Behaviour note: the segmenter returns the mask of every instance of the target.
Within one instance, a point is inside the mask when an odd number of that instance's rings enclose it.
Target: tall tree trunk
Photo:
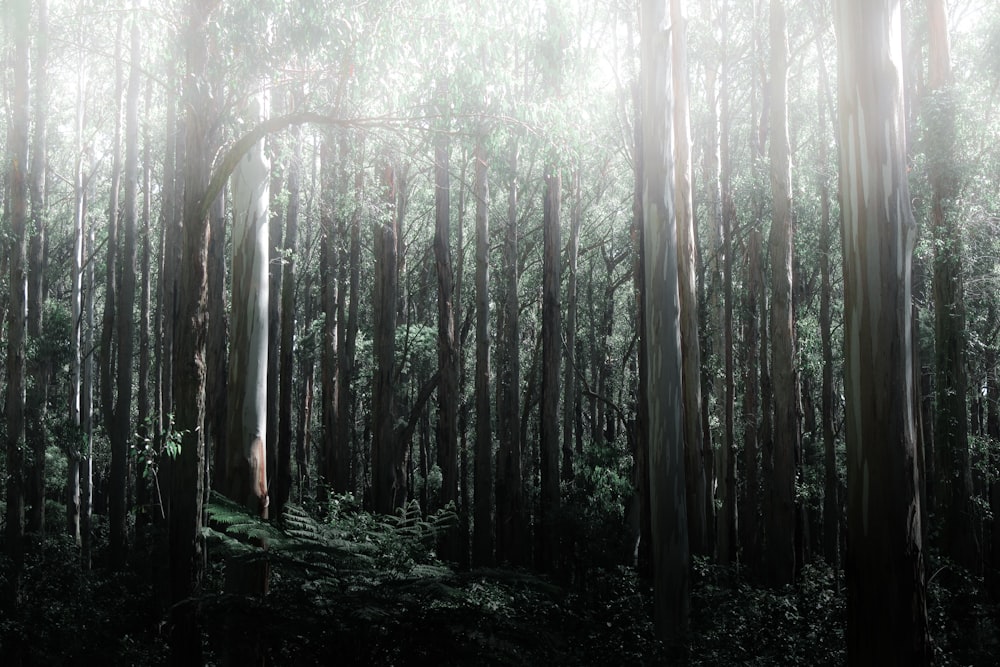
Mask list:
[[[72,351],[71,374],[70,421],[77,436],[67,450],[67,528],[77,545],[81,544],[80,470],[82,454],[81,448],[82,434],[82,376],[83,354],[82,340],[83,330],[83,282],[86,215],[86,194],[85,190],[83,141],[85,104],[84,92],[86,87],[83,62],[81,58],[77,72],[77,99],[75,123],[77,154],[74,170],[74,227],[73,270],[71,303],[72,327],[71,342]]]
[[[269,301],[269,172],[270,166],[262,139],[250,149],[232,176],[232,194],[234,215],[233,238],[233,275],[232,288],[229,396],[227,475],[227,496],[267,519],[269,506],[267,475],[267,378],[269,323],[268,313]],[[256,106],[257,113],[264,112],[262,99]]]
[[[282,309],[280,335],[279,381],[277,457],[278,467],[275,480],[275,515],[279,517],[290,497],[293,479],[291,470],[293,423],[293,384],[294,352],[296,258],[298,238],[298,222],[300,186],[301,145],[297,129],[292,134],[293,151],[288,170],[288,197],[283,255],[283,274],[281,284],[282,295],[281,304]]]
[[[696,278],[696,245],[692,188],[692,166],[686,52],[687,17],[682,0],[670,0],[670,23],[672,32],[673,116],[675,167],[675,188],[678,255],[678,279],[681,315],[684,441],[689,542],[693,554],[708,555],[707,483],[703,459],[703,439],[701,417],[701,358],[698,319],[699,312]]]
[[[225,307],[227,262],[226,257],[226,233],[225,192],[221,192],[212,207],[210,215],[210,237],[208,249],[208,308],[210,325],[206,347],[207,382],[206,391],[206,413],[210,421],[207,434],[211,448],[206,444],[206,455],[212,462],[212,489],[224,494],[228,486],[227,470],[228,388],[227,340],[228,320]]]
[[[128,455],[131,442],[132,362],[134,347],[134,318],[133,309],[136,295],[137,222],[138,214],[138,133],[139,129],[138,104],[140,80],[140,36],[137,16],[133,15],[131,31],[131,58],[126,107],[125,199],[123,239],[124,243],[121,268],[121,288],[118,297],[116,328],[117,340],[116,388],[117,398],[114,410],[114,422],[110,425],[111,445],[111,499],[109,517],[110,531],[111,567],[118,570],[124,565],[126,545],[126,515]]]
[[[848,544],[845,565],[848,611],[848,660],[853,664],[929,664],[929,650],[924,563],[920,521],[919,480],[912,411],[913,371],[911,360],[910,262],[916,234],[906,174],[899,0],[848,0],[837,5],[839,60],[839,134],[845,306],[845,388],[847,436]]]
[[[559,566],[559,521],[558,516],[560,501],[559,456],[559,377],[561,356],[560,297],[560,233],[561,177],[555,164],[549,164],[545,178],[546,182],[543,221],[542,354],[541,413],[541,438],[540,443],[541,473],[538,563],[543,571],[555,571]]]
[[[442,507],[452,503],[458,506],[458,441],[459,379],[458,356],[455,329],[452,257],[450,243],[450,199],[449,148],[447,133],[441,133],[435,142],[435,224],[434,247],[438,293],[438,338],[437,342],[440,377],[437,393],[438,402],[437,443],[437,462],[442,475],[442,484],[439,501]],[[442,557],[456,561],[459,555],[458,530],[449,530],[442,540],[441,547]]]
[[[770,139],[771,188],[773,200],[773,215],[769,242],[771,265],[771,301],[770,327],[775,416],[771,476],[768,484],[771,498],[767,524],[767,556],[769,563],[770,582],[777,587],[792,583],[796,573],[795,530],[796,521],[795,502],[796,454],[799,448],[793,312],[792,303],[793,259],[791,189],[787,111],[787,39],[784,0],[771,0],[770,5]]]
[[[135,450],[141,457],[146,445],[150,440],[150,402],[149,389],[151,362],[150,330],[151,282],[151,234],[152,174],[153,170],[151,140],[148,122],[143,131],[143,152],[142,163],[143,195],[141,215],[142,226],[139,277],[141,287],[138,329],[138,343],[139,347],[137,397],[137,418],[134,444]],[[148,545],[149,541],[146,532],[150,522],[150,503],[151,493],[150,484],[137,456],[136,465],[136,536]],[[148,120],[152,91],[152,79],[147,77],[144,98],[144,108]]]
[[[81,432],[83,443],[80,477],[81,515],[81,564],[84,571],[90,571],[91,559],[93,492],[93,439],[94,389],[94,365],[93,354],[87,354],[83,363],[81,405]],[[84,305],[84,328],[83,349],[91,351],[94,347],[94,318],[95,272],[94,267],[96,255],[94,228],[90,227],[84,253],[90,257],[86,264],[86,295]],[[85,221],[87,207],[85,194],[83,213]]]
[[[511,141],[509,163],[510,182],[508,193],[508,206],[503,256],[504,298],[502,313],[503,325],[500,331],[498,382],[498,419],[499,441],[496,487],[496,553],[498,562],[507,562],[513,565],[523,565],[527,563],[526,524],[522,475],[522,444],[518,422],[520,387],[520,342],[518,280],[519,274],[519,234],[517,216],[518,193],[517,188],[518,150],[516,141]]]
[[[27,332],[29,339],[40,342],[46,289],[44,278],[46,262],[46,204],[45,179],[47,164],[46,150],[48,91],[47,79],[48,33],[48,0],[37,0],[36,54],[31,66],[34,77],[34,128],[29,179],[30,212],[33,229],[29,243],[28,258]],[[49,363],[38,344],[27,360],[27,370],[32,379],[27,390],[25,434],[27,446],[32,453],[32,463],[28,472],[27,517],[27,531],[43,537],[45,529],[45,468],[47,437],[45,426],[48,379],[51,372]]]
[[[760,562],[759,499],[759,467],[758,462],[760,447],[758,436],[759,378],[760,330],[763,325],[760,302],[764,292],[763,247],[762,235],[759,229],[752,228],[748,242],[746,286],[744,311],[744,337],[743,346],[746,352],[745,363],[743,406],[743,500],[740,506],[739,521],[739,538],[741,549],[741,562],[753,576],[759,569]]]
[[[216,3],[211,0],[189,0],[185,33],[186,69],[183,107],[186,111],[184,140],[183,223],[180,248],[181,260],[177,289],[177,331],[173,382],[176,394],[174,431],[178,434],[180,448],[169,469],[170,511],[168,522],[172,632],[170,638],[171,664],[200,664],[201,645],[197,619],[188,600],[199,593],[205,566],[202,531],[206,370],[205,361],[207,330],[207,257],[209,237],[208,219],[203,209],[214,139],[209,133],[214,124],[208,116],[211,105],[211,91],[204,85],[210,41],[207,28],[211,11]]]
[[[360,229],[363,197],[364,175],[363,167],[359,164],[354,177],[354,201],[349,233],[346,227],[346,216],[341,219],[345,221],[345,226],[341,228],[341,245],[338,280],[341,297],[338,301],[338,340],[337,397],[338,403],[337,438],[342,450],[350,457],[350,445],[353,434],[354,415],[353,411],[354,397],[353,380],[358,323],[360,266]],[[352,489],[351,465],[345,460],[346,490]]]
[[[114,463],[109,483],[109,541],[112,569],[120,569],[124,558],[125,522],[125,476],[117,438],[119,431],[116,425],[114,383],[116,378],[115,369],[116,356],[114,347],[115,339],[116,309],[120,304],[117,292],[120,273],[118,266],[119,242],[119,198],[122,167],[121,152],[121,126],[123,79],[122,51],[123,16],[118,19],[115,52],[116,56],[114,106],[115,112],[112,150],[113,154],[107,229],[105,298],[101,333],[99,382],[101,407],[104,429],[112,441],[112,447]],[[131,320],[131,311],[122,317]]]
[[[474,503],[473,564],[477,566],[491,565],[493,561],[492,478],[493,437],[492,433],[490,389],[489,274],[489,190],[486,155],[483,139],[477,141],[475,155],[475,220],[476,224],[475,249],[476,356],[475,379],[476,425],[474,464]]]
[[[390,164],[385,167],[383,175],[384,196],[383,209],[375,230],[375,264],[373,348],[375,361],[372,395],[372,434],[372,494],[375,512],[390,514],[404,503],[406,495],[406,476],[403,464],[403,449],[396,443],[394,394],[395,368],[394,361],[398,282],[397,264],[398,254],[398,226],[396,169]]]
[[[689,560],[683,432],[683,400],[678,390],[682,385],[682,371],[677,233],[674,205],[671,36],[665,3],[655,0],[643,0],[640,6],[642,106],[643,213],[645,281],[645,344],[649,362],[648,390],[650,487],[656,630],[660,637],[670,641],[680,640],[687,634],[690,603]]]
[[[828,162],[828,149],[826,115],[829,94],[826,68],[820,33],[817,31],[817,54],[820,65],[820,79],[818,85],[818,115],[820,134],[817,171],[820,181],[819,189],[821,212],[820,243],[821,296],[820,311],[820,324],[822,361],[821,414],[824,461],[823,549],[826,562],[837,571],[839,567],[840,521],[839,479],[837,470],[836,449],[834,431],[834,389],[833,382],[834,370],[832,336],[832,281],[830,259],[833,243],[832,239],[829,183],[826,177]]]
[[[15,610],[19,603],[21,571],[23,567],[25,503],[24,492],[25,398],[25,323],[27,315],[26,292],[26,226],[28,214],[28,189],[26,169],[28,164],[29,82],[28,60],[29,56],[30,1],[26,0],[11,0],[5,11],[9,39],[13,41],[13,74],[10,104],[11,114],[7,140],[7,170],[9,206],[8,256],[9,260],[9,295],[7,344],[6,429],[6,549],[11,565],[7,581],[5,607]]]
[[[923,105],[928,132],[933,135],[928,163],[931,191],[931,224],[934,237],[933,280],[937,408],[935,428],[941,487],[939,491],[945,517],[943,541],[950,556],[958,563],[972,571],[979,570],[979,545],[973,521],[972,490],[968,431],[969,425],[967,401],[968,382],[966,364],[966,320],[962,265],[961,236],[957,206],[959,186],[956,128],[956,94],[951,66],[946,6],[944,0],[927,0],[929,36],[928,65],[928,90],[934,101]]]
[[[582,221],[582,206],[579,167],[573,174],[573,206],[570,216],[570,237],[567,244],[567,272],[565,343],[566,362],[563,379],[562,454],[562,475],[564,481],[572,481],[574,477],[573,462],[573,430],[578,402],[576,378],[578,372],[576,350],[578,271],[580,232]]]

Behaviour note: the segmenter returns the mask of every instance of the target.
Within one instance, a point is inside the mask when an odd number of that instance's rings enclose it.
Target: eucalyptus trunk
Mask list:
[[[556,166],[550,163],[545,176],[545,190],[543,212],[542,345],[541,419],[540,453],[541,459],[540,490],[539,545],[538,564],[543,571],[556,571],[559,561],[559,525],[560,489],[559,466],[560,449],[559,442],[559,378],[561,363],[560,249],[561,176]]]
[[[490,384],[489,277],[489,189],[486,156],[482,139],[477,142],[475,156],[475,186],[474,190],[476,231],[475,242],[476,361],[475,374],[476,426],[474,461],[474,503],[473,564],[477,566],[491,565],[493,561],[492,474],[493,436],[491,417]]]

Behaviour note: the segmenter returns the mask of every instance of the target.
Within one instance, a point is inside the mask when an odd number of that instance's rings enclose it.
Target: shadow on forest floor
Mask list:
[[[281,529],[259,524],[224,505],[216,505],[207,534],[210,558],[203,595],[195,601],[202,624],[206,664],[226,664],[230,647],[255,648],[273,665],[640,665],[671,664],[663,645],[652,637],[650,588],[628,568],[589,568],[584,580],[564,587],[527,571],[497,568],[457,572],[434,559],[433,546],[439,527],[448,523],[442,513],[426,518],[410,511],[388,520],[347,508],[330,512],[321,520],[296,509]],[[165,664],[168,628],[157,611],[148,571],[111,576],[99,567],[87,575],[79,571],[76,547],[62,538],[51,538],[26,563],[21,606],[16,617],[0,616],[0,659],[20,647],[25,665]],[[752,586],[732,571],[696,559],[692,603],[692,629],[688,658],[693,665],[844,665],[845,597],[826,566],[807,566],[798,585],[778,592]],[[992,665],[1000,653],[997,608],[986,601],[977,582],[954,577],[948,588],[933,579],[929,591],[929,611],[937,664]],[[226,562],[267,558],[271,572],[269,592],[261,597],[224,593]],[[267,553],[233,536],[268,538]],[[148,564],[151,554],[136,554],[136,562]]]

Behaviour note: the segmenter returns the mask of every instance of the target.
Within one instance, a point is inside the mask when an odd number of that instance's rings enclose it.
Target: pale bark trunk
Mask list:
[[[75,126],[78,153],[74,171],[74,237],[71,306],[72,324],[71,344],[72,350],[71,373],[70,422],[77,434],[82,434],[81,403],[82,362],[83,284],[84,231],[86,222],[84,170],[83,161],[84,101],[85,79],[82,59],[77,70],[77,100]],[[83,453],[77,444],[67,448],[67,523],[69,533],[77,544],[81,545],[80,488],[80,462]],[[79,437],[74,441],[79,443]]]
[[[838,5],[836,14],[839,46],[840,169],[845,301],[845,377],[848,508],[848,550],[846,556],[848,661],[854,664],[928,664],[929,650],[919,488],[912,395],[914,382],[911,355],[911,257],[916,235],[906,173],[899,0],[849,0]]]
[[[267,451],[267,421],[269,270],[269,165],[262,139],[249,150],[232,176],[232,194],[234,215],[232,264],[233,268],[230,353],[228,451],[227,494],[237,502],[245,504],[250,511],[266,518],[268,514]],[[259,110],[263,111],[261,100]]]
[[[582,222],[582,207],[579,168],[573,174],[573,206],[570,216],[570,236],[567,246],[567,272],[565,346],[566,362],[563,379],[562,461],[562,478],[566,481],[572,481],[574,477],[573,462],[573,429],[578,403],[576,376],[578,372],[576,352],[576,340],[578,305],[578,263],[580,239],[580,229]]]
[[[683,427],[682,369],[677,234],[674,207],[674,195],[671,69],[671,37],[665,4],[656,0],[643,0],[640,6],[643,148],[643,213],[645,276],[645,346],[649,361],[648,391],[649,429],[649,458],[656,631],[660,637],[674,642],[687,634],[690,603],[689,560]]]
[[[682,0],[670,0],[673,57],[673,127],[675,146],[675,189],[678,256],[678,280],[681,314],[684,440],[689,541],[692,553],[708,555],[707,483],[703,459],[703,439],[701,419],[701,359],[698,318],[698,300],[696,278],[696,245],[692,188],[692,165],[686,53],[687,16]]]
[[[746,351],[743,402],[743,499],[740,505],[739,524],[739,538],[741,550],[741,562],[752,575],[758,570],[760,560],[759,505],[759,468],[758,461],[760,450],[758,432],[760,331],[762,327],[761,300],[764,290],[762,235],[759,229],[752,229],[748,243],[746,284],[744,314],[744,334],[743,347]]]

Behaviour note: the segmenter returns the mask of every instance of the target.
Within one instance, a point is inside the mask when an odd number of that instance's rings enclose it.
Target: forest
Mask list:
[[[974,0],[4,0],[2,29],[0,366],[0,663],[5,665],[166,664],[717,665],[997,665],[1000,649],[1000,5]]]

